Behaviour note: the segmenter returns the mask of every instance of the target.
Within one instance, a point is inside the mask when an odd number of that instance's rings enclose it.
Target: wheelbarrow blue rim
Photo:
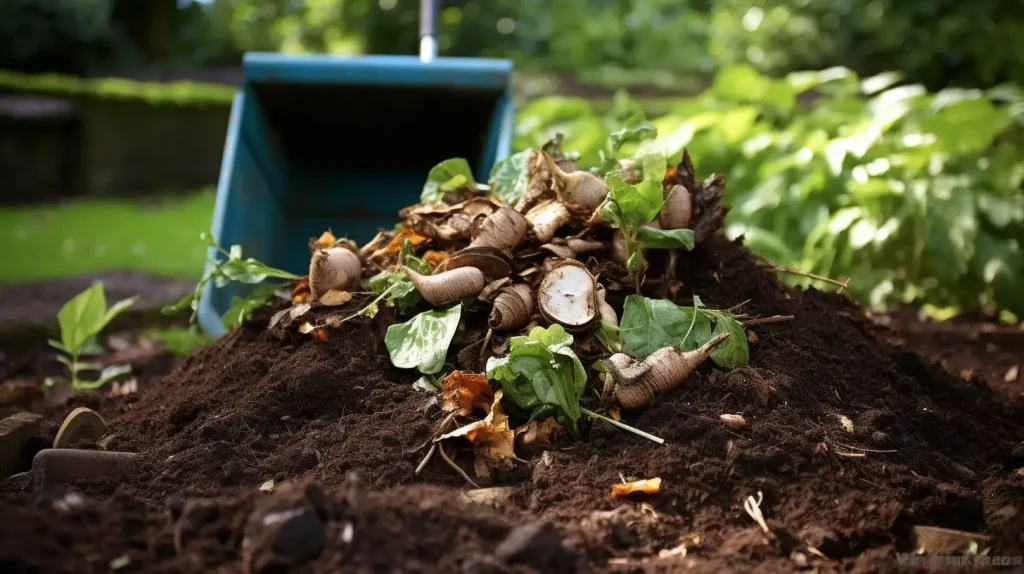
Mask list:
[[[477,58],[442,57],[425,63],[413,56],[388,56],[372,55],[349,57],[318,55],[292,55],[273,53],[252,52],[246,54],[243,61],[244,77],[247,82],[330,84],[414,86],[443,86],[456,88],[507,89],[514,65],[510,60]]]

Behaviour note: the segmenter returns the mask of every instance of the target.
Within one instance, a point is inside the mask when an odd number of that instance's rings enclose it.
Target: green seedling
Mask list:
[[[96,341],[98,334],[118,315],[134,304],[138,297],[133,297],[117,302],[108,309],[103,284],[96,282],[67,302],[58,313],[58,321],[61,333],[61,341],[49,340],[49,345],[63,353],[56,358],[69,368],[70,379],[59,377],[49,377],[44,380],[44,387],[49,388],[61,382],[69,382],[73,390],[97,389],[118,376],[129,373],[132,368],[128,365],[115,365],[101,369],[96,363],[83,361],[82,356],[100,354],[103,350]],[[84,371],[100,371],[98,378],[91,380],[80,377]]]
[[[223,260],[209,257],[212,267],[202,277],[196,285],[196,289],[177,302],[162,309],[164,314],[175,314],[191,307],[190,324],[196,320],[200,298],[207,283],[212,280],[218,288],[232,282],[256,285],[268,278],[274,278],[294,281],[301,277],[290,272],[270,267],[252,258],[242,259],[242,247],[234,244],[228,252],[220,247],[209,234],[203,233],[201,237],[206,241],[209,247],[213,247],[227,258]],[[230,308],[223,318],[225,329],[240,324],[249,318],[254,311],[269,303],[278,286],[268,285],[251,290],[245,297],[234,297]]]

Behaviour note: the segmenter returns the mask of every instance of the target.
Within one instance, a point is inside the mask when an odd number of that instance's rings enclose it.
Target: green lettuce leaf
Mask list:
[[[726,369],[749,364],[749,348],[743,325],[729,312],[705,309],[698,296],[694,298],[694,307],[689,308],[677,306],[669,300],[645,298],[639,295],[631,295],[626,298],[620,328],[624,348],[641,360],[661,348],[675,346],[684,351],[693,350],[722,333],[731,335],[710,356],[713,362]]]
[[[526,336],[511,337],[509,355],[502,358],[489,358],[486,369],[488,378],[498,382],[506,396],[514,402],[516,406],[530,413],[531,419],[553,412],[558,422],[574,437],[579,437],[577,422],[580,416],[580,402],[587,379],[586,370],[572,349],[573,338],[558,324],[546,328],[536,327]]]
[[[392,362],[398,368],[416,368],[424,374],[434,374],[440,372],[444,366],[449,346],[461,320],[462,305],[458,304],[446,309],[436,309],[420,313],[408,321],[389,326],[384,340]]]

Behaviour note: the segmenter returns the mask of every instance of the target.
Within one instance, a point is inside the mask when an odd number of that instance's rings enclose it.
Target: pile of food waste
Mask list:
[[[308,240],[311,261],[303,276],[268,267],[230,247],[192,293],[171,310],[194,309],[205,282],[256,284],[224,317],[231,332],[105,416],[104,437],[80,447],[127,461],[118,471],[81,478],[62,489],[40,489],[29,478],[5,481],[0,507],[0,563],[28,569],[93,571],[542,572],[696,571],[896,571],[926,553],[981,555],[1010,560],[1024,553],[1024,407],[972,380],[957,379],[906,348],[892,345],[857,305],[841,293],[799,289],[779,281],[775,268],[720,232],[728,211],[725,175],[698,174],[687,152],[671,164],[640,117],[611,136],[599,167],[581,171],[558,139],[502,160],[485,183],[477,183],[465,159],[443,161],[430,172],[419,202],[400,211],[397,225],[361,245],[328,230]]]

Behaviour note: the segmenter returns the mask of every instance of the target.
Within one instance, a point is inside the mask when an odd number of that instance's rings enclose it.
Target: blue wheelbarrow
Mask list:
[[[420,56],[371,56],[349,57],[247,53],[243,58],[244,78],[233,103],[224,150],[211,231],[216,242],[225,248],[240,244],[244,255],[300,275],[309,268],[308,240],[328,229],[361,243],[368,241],[381,229],[393,228],[400,208],[416,203],[429,170],[443,160],[459,156],[469,161],[478,179],[485,180],[494,164],[510,153],[513,113],[510,90],[512,65],[509,60],[436,57],[437,0],[421,0]],[[210,281],[203,290],[199,308],[199,325],[212,336],[223,335],[221,316],[228,311],[233,295],[243,295],[252,286],[233,283],[218,288]],[[210,257],[223,257],[211,248]]]

